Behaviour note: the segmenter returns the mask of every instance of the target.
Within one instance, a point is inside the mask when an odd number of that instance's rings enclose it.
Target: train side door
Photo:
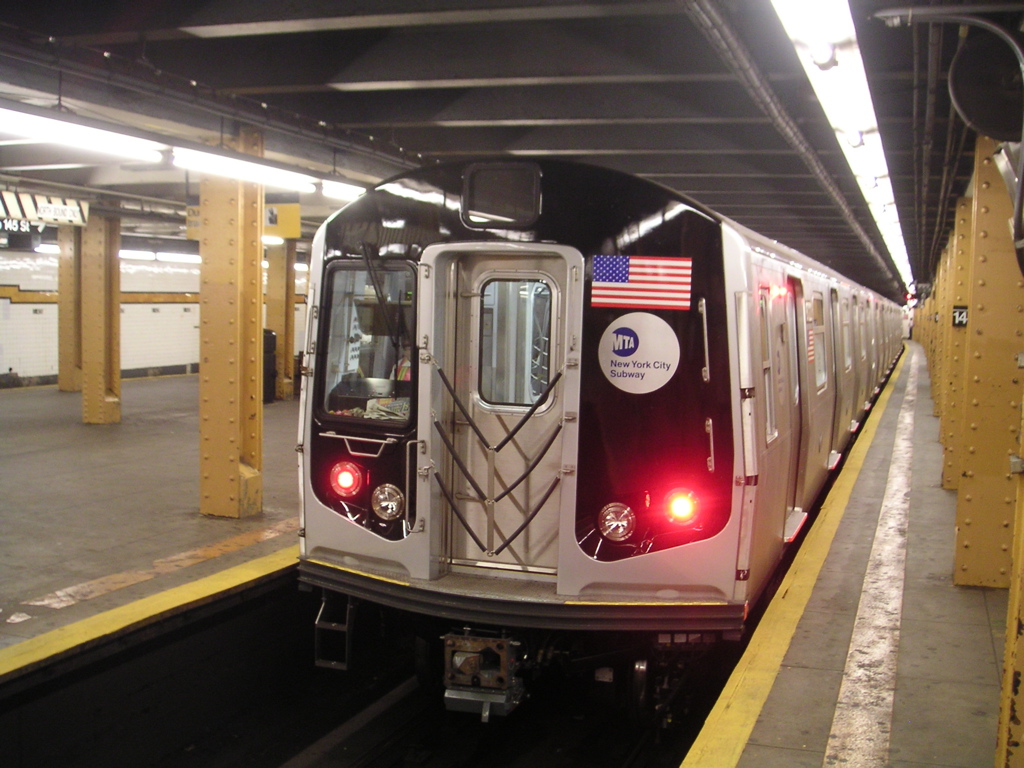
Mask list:
[[[788,345],[789,363],[789,374],[788,407],[791,414],[793,442],[788,470],[787,491],[787,514],[785,540],[792,541],[806,517],[799,500],[802,492],[800,486],[802,476],[799,470],[806,450],[806,443],[803,433],[804,420],[802,394],[804,387],[802,376],[804,368],[801,364],[804,354],[800,341],[806,337],[798,321],[802,314],[797,308],[803,306],[803,291],[801,283],[790,277],[787,284],[785,312],[785,333]]]
[[[572,515],[575,501],[574,468],[576,459],[583,260],[577,250],[554,246],[529,247],[476,243],[429,247],[424,254],[425,276],[421,281],[421,325],[426,331],[420,358],[420,403],[419,436],[427,448],[419,463],[420,474],[430,476],[433,517],[444,531],[444,568],[473,572],[496,569],[552,576],[557,572],[558,538],[561,515]]]

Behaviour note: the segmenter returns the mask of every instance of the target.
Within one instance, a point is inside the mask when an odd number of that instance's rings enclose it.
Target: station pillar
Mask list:
[[[958,489],[963,455],[965,406],[964,397],[968,365],[966,349],[968,343],[966,321],[973,290],[972,272],[974,235],[972,198],[960,198],[956,205],[954,227],[946,252],[945,306],[942,315],[947,319],[943,324],[944,348],[943,379],[941,383],[942,405],[940,412],[940,433],[944,451],[942,485],[943,489]]]
[[[286,240],[283,245],[268,247],[266,253],[268,265],[266,295],[266,327],[276,333],[276,399],[287,400],[294,397],[294,365],[295,281],[296,244],[294,240]]]
[[[1023,371],[1018,366],[1018,353],[1024,352],[1024,285],[1007,223],[1011,216],[1012,203],[992,156],[997,143],[981,136],[976,142],[973,184],[973,258],[971,263],[969,300],[965,318],[967,365],[964,392],[965,408],[963,450],[957,500],[954,584],[973,586],[1007,587],[1010,583],[1017,478],[1011,473],[1010,456],[1019,452]]]
[[[262,402],[263,322],[262,263],[263,189],[257,184],[204,176],[200,186],[200,253],[202,257],[200,297],[200,512],[205,515],[240,518],[262,513]],[[263,156],[263,142],[261,133],[244,129],[238,137],[238,149],[247,154]]]
[[[119,423],[121,418],[120,331],[120,219],[105,216],[93,216],[81,231],[79,253],[80,265],[81,365],[82,417],[85,424],[100,424]]]
[[[80,247],[81,227],[67,225],[58,227],[58,242],[60,250],[58,265],[58,390],[65,392],[80,392],[82,388],[82,367],[81,344],[82,333]]]

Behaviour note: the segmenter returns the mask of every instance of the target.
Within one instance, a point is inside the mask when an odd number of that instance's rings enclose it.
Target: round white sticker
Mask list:
[[[599,348],[599,360],[603,374],[614,386],[626,392],[639,394],[652,392],[664,386],[675,373],[680,357],[680,349],[677,336],[667,322],[651,313],[635,312],[620,316],[610,324],[602,335]]]

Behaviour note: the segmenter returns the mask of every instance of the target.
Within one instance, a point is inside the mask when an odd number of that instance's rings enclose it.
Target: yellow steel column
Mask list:
[[[957,507],[957,528],[954,582],[961,585],[1005,587],[1009,585],[1016,480],[1010,472],[1009,456],[1019,451],[1021,372],[1018,368],[1017,353],[1024,350],[1024,280],[1019,270],[1009,228],[1012,204],[992,157],[996,142],[979,136],[976,146],[974,180],[974,259],[972,271],[973,286],[968,324],[965,439]]]
[[[58,390],[66,392],[79,392],[82,388],[82,361],[81,340],[82,336],[80,236],[82,228],[75,226],[59,226],[58,231],[58,240],[60,251],[58,266]]]
[[[1012,575],[1009,586],[1007,621],[1005,636],[1003,671],[995,764],[996,768],[1019,767],[1024,756],[1021,746],[1024,741],[1024,726],[1021,718],[1024,713],[1024,701],[1020,700],[1021,692],[1020,683],[1024,676],[1024,474],[1017,474],[1012,552]]]
[[[81,234],[81,303],[82,327],[81,344],[82,366],[82,406],[83,422],[89,424],[119,423],[121,418],[120,399],[120,273],[119,269],[120,219],[103,216],[92,216]]]
[[[259,514],[262,510],[262,251],[263,191],[258,185],[207,176],[200,183],[200,251],[202,258],[200,300],[200,512],[206,515],[239,518]],[[241,151],[262,157],[262,136],[257,132],[243,130],[239,140]]]
[[[293,399],[294,366],[293,359],[294,342],[295,276],[296,245],[294,240],[286,240],[283,245],[268,247],[266,251],[268,265],[266,297],[266,327],[276,332],[276,399]]]
[[[943,407],[940,417],[940,430],[944,452],[942,488],[955,489],[959,486],[963,448],[963,423],[965,416],[964,393],[967,370],[966,347],[966,319],[971,297],[971,276],[973,252],[973,232],[972,199],[961,197],[956,206],[954,230],[948,247],[950,272],[947,282],[950,310],[944,331],[946,342],[946,354]]]
[[[935,278],[935,314],[936,326],[935,331],[933,368],[931,378],[931,385],[934,415],[941,416],[946,390],[944,385],[946,361],[946,337],[944,331],[947,326],[948,282],[951,271],[950,266],[949,251],[948,247],[942,251]],[[943,436],[940,431],[940,442]]]

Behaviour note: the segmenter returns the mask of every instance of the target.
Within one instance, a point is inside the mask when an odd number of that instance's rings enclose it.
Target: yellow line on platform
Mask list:
[[[740,660],[680,768],[733,768],[738,763],[774,682],[814,587],[861,470],[894,386],[902,371],[904,362],[912,350],[905,347],[903,356],[873,408],[874,418],[869,419],[849,455],[845,466],[823,504],[814,523]]]
[[[238,591],[245,585],[261,581],[294,567],[298,560],[298,545],[293,545],[273,553],[180,586],[141,599],[37,636],[0,650],[0,683],[9,676],[19,675],[47,661],[54,660],[77,649],[83,649],[94,645],[107,638],[151,624],[164,617],[211,602],[215,598]]]

